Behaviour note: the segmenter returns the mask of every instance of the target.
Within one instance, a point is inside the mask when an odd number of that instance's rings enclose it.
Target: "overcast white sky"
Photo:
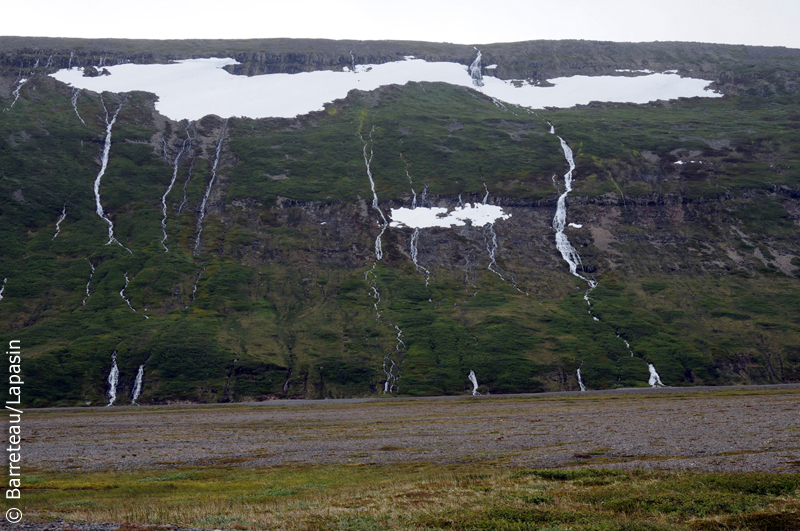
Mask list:
[[[394,39],[477,44],[542,39],[579,39],[642,42],[676,40],[736,44],[800,47],[800,0],[455,0],[448,2],[433,0],[382,1],[376,0],[264,0],[260,1],[228,0],[132,0],[123,3],[116,0],[5,0],[0,15],[0,36],[104,37],[165,39],[206,38],[262,38],[291,37],[369,40]]]

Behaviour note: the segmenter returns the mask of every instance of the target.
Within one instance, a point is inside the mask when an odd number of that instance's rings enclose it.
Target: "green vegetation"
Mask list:
[[[179,472],[156,471],[73,473],[41,472],[34,484],[26,487],[25,517],[41,521],[56,517],[71,521],[109,521],[251,530],[270,529],[423,530],[427,529],[590,530],[786,530],[800,527],[800,477],[796,474],[744,473],[707,473],[573,469],[540,470],[499,468],[491,465],[461,465],[405,464],[384,466],[358,464],[330,466],[292,466],[253,470],[225,467],[185,469]]]

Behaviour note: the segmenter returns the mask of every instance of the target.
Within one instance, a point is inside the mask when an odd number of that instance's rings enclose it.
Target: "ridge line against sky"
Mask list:
[[[490,2],[463,0],[455,8],[441,0],[408,0],[400,4],[376,0],[325,2],[319,0],[263,1],[257,4],[241,0],[176,2],[145,0],[126,4],[96,0],[30,0],[5,4],[0,22],[0,36],[151,39],[321,38],[343,40],[404,40],[466,44],[568,39],[626,42],[680,41],[800,48],[800,3],[796,0],[600,0],[497,0]]]

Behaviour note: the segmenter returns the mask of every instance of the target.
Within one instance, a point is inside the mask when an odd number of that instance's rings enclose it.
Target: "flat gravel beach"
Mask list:
[[[393,398],[308,401],[274,401],[250,404],[193,405],[25,410],[24,415],[23,466],[27,469],[88,470],[158,468],[192,465],[233,465],[251,468],[291,464],[310,464],[431,462],[438,463],[486,462],[501,466],[542,468],[572,466],[588,466],[679,470],[800,472],[800,384],[718,388],[672,388],[471,397]]]

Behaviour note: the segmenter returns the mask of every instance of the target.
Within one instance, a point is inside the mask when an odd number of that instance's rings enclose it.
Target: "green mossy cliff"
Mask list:
[[[597,104],[566,110],[503,109],[475,91],[441,84],[414,84],[349,95],[318,112],[292,119],[229,119],[197,249],[198,211],[210,179],[224,120],[212,115],[192,124],[172,122],[155,112],[152,94],[79,94],[74,112],[70,88],[46,76],[69,59],[97,66],[138,58],[143,62],[226,53],[242,61],[241,74],[334,67],[341,49],[361,46],[360,58],[380,62],[407,55],[467,62],[471,53],[462,47],[417,43],[337,43],[333,41],[192,43],[20,41],[0,38],[3,87],[0,121],[0,278],[6,278],[0,304],[0,340],[21,339],[24,355],[25,403],[33,406],[106,404],[112,353],[116,351],[120,374],[116,403],[130,403],[138,368],[145,365],[141,403],[242,401],[282,397],[340,397],[382,394],[393,362],[396,392],[405,395],[459,394],[472,389],[466,375],[474,369],[482,392],[501,393],[578,389],[577,367],[589,389],[647,385],[651,362],[667,385],[787,382],[800,380],[800,159],[800,97],[795,90],[800,54],[793,50],[675,44],[623,45],[577,42],[485,46],[484,59],[508,58],[500,77],[595,73],[630,67],[673,68],[687,72],[699,64],[727,97],[635,105]],[[432,276],[413,266],[410,228],[388,228],[382,237],[383,259],[376,264],[374,244],[380,229],[366,172],[363,139],[374,154],[371,165],[382,212],[412,204],[412,187],[428,206],[451,207],[484,199],[512,215],[494,226],[497,242],[496,267],[490,271],[491,231],[475,226],[419,231],[417,260]],[[552,219],[567,163],[546,119],[573,149],[577,167],[568,205],[568,236],[583,258],[582,274],[598,281],[587,313],[586,283],[571,274],[555,245]],[[95,212],[93,187],[105,136],[103,105],[120,111],[101,188],[102,205],[122,245],[107,244],[107,225]],[[188,136],[192,145],[178,161],[175,185],[166,197],[166,253],[162,244],[162,199],[174,174],[172,164]],[[32,75],[11,108],[15,78]],[[318,62],[309,61],[310,49],[318,49]]]

